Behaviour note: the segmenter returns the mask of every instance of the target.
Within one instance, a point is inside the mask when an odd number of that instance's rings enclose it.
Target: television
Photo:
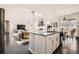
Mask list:
[[[26,30],[25,27],[25,25],[19,24],[17,26],[17,30]]]

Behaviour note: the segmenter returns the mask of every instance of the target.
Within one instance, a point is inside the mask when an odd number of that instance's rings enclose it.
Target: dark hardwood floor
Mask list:
[[[54,52],[54,54],[78,54],[79,52],[79,39],[73,38],[74,39],[70,38],[66,38],[64,42],[63,40],[62,46],[61,44]]]
[[[16,44],[16,40],[14,38],[8,34],[6,35],[5,46],[5,54],[30,54],[30,52],[28,52],[28,47],[29,43],[21,44]],[[72,38],[74,39],[70,38],[65,38],[65,41],[63,41],[62,45],[61,45],[52,53],[55,54],[78,54],[79,52],[79,39]]]
[[[6,36],[5,45],[5,54],[28,54],[28,43],[22,44],[17,44],[15,39],[13,39],[15,38],[9,35]]]

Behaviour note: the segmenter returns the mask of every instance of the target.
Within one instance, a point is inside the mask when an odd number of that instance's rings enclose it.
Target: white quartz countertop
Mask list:
[[[31,31],[33,32],[29,32],[31,33],[39,35],[45,35],[43,36],[53,35],[59,32],[53,31],[55,32],[49,32],[37,31]]]

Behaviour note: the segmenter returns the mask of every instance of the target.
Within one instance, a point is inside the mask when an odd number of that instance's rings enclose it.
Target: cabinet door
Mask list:
[[[59,45],[59,35],[57,34],[53,34],[55,35],[48,36],[47,39],[47,53],[53,53]]]
[[[35,35],[30,33],[29,36],[29,49],[33,51],[34,53],[34,45]]]
[[[50,35],[52,36],[48,36],[47,39],[47,53],[52,53],[53,51],[53,47],[54,43],[53,39],[55,38],[51,38],[54,36]]]
[[[60,44],[59,36],[59,32],[58,34],[55,34],[54,37],[56,44]]]
[[[45,49],[46,45],[45,47],[45,40],[46,40],[44,36],[40,35],[35,35],[35,53],[40,54],[44,54],[46,50]]]
[[[60,43],[59,37],[59,34],[56,34],[52,37],[54,37],[54,47],[53,45],[54,50],[54,52],[59,45]]]

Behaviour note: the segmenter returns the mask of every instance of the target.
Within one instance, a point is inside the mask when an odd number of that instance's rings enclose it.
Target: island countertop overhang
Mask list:
[[[28,32],[36,35],[39,35],[46,36],[53,35],[58,33],[60,33],[56,31],[50,32],[46,32],[34,31],[30,31],[32,32]]]

